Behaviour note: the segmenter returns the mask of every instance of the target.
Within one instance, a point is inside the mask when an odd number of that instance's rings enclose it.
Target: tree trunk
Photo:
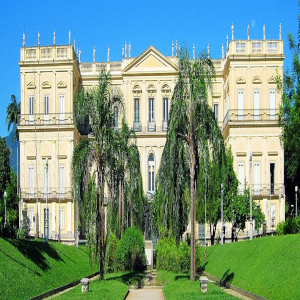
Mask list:
[[[121,237],[121,200],[122,202],[121,197],[121,180],[119,183],[119,199],[118,214],[118,221],[117,219],[118,231],[119,237]]]
[[[122,237],[124,229],[124,208],[125,210],[124,205],[124,179],[123,175],[124,173],[122,168],[121,183],[121,200],[122,206],[121,223],[121,237]]]
[[[194,281],[195,279],[195,219],[196,203],[195,199],[196,193],[196,185],[195,178],[196,178],[195,174],[196,164],[195,147],[194,140],[190,134],[189,137],[189,154],[190,176],[190,189],[191,197],[191,211],[190,215],[191,225],[191,259],[190,263],[191,265],[191,269],[190,280]]]
[[[97,217],[98,215],[98,222],[97,220],[98,225],[99,243],[99,265],[100,269],[99,276],[99,280],[103,280],[104,278],[105,257],[105,244],[104,240],[105,236],[105,216],[103,204],[103,190],[102,192],[103,184],[103,178],[102,165],[100,162],[98,172],[99,176],[98,181],[99,199]]]

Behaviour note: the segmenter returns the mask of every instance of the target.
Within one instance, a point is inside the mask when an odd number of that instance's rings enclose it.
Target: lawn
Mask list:
[[[0,299],[26,299],[69,283],[87,276],[98,270],[98,267],[92,268],[89,263],[89,256],[87,248],[84,246],[75,247],[51,242],[47,245],[43,240],[27,240],[5,239],[0,238]]]
[[[128,286],[120,281],[114,280],[108,280],[100,281],[97,279],[90,282],[89,290],[90,291],[82,294],[80,284],[73,289],[68,292],[57,297],[54,298],[60,300],[69,299],[91,299],[114,300],[123,300],[128,290]]]
[[[299,254],[300,244],[300,234],[292,235],[268,237],[253,239],[253,241],[246,241],[235,243],[222,245],[217,245],[207,248],[208,258],[203,264],[205,271],[223,280],[230,282],[236,286],[248,291],[264,297],[268,299],[300,299],[300,258]]]

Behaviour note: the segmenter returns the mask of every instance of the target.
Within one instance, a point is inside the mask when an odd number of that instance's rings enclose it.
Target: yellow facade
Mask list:
[[[97,85],[99,71],[103,68],[111,73],[113,86],[120,88],[124,96],[126,122],[136,130],[145,193],[152,193],[154,185],[149,177],[150,168],[157,172],[166,139],[167,118],[178,71],[177,65],[179,49],[172,49],[173,56],[166,56],[151,46],[137,57],[130,57],[130,49],[127,56],[127,45],[121,61],[109,62],[109,51],[107,62],[97,62],[81,63],[71,44],[60,46],[50,46],[22,47],[20,59],[21,87],[21,114],[18,121],[18,127],[20,134],[20,162],[21,214],[20,221],[27,230],[29,235],[35,235],[38,221],[39,236],[44,236],[44,221],[45,203],[47,198],[49,213],[49,238],[58,239],[60,219],[62,224],[60,233],[61,239],[73,241],[75,237],[76,219],[77,210],[72,198],[71,177],[71,163],[73,149],[85,133],[80,126],[73,123],[73,99],[80,83],[86,88]],[[278,126],[276,113],[282,98],[276,89],[276,78],[277,72],[282,75],[284,57],[282,40],[230,40],[222,59],[213,59],[216,70],[216,80],[209,102],[214,110],[226,144],[231,146],[234,159],[234,168],[241,183],[240,187],[241,191],[249,180],[249,156],[253,153],[252,175],[251,179],[253,198],[261,207],[266,216],[267,230],[273,230],[280,221],[284,220],[284,162],[283,149],[280,144],[281,130]],[[46,175],[46,158],[48,158],[48,175]],[[148,160],[152,153],[154,157],[154,163]],[[229,223],[227,229],[229,235],[230,227]]]

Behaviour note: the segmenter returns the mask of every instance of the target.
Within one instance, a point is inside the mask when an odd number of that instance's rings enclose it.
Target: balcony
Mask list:
[[[41,114],[37,113],[35,114],[22,114],[18,115],[18,126],[40,126],[65,125],[73,125],[74,123],[73,113],[61,113]]]
[[[150,121],[148,121],[148,130],[149,132],[153,132],[156,131],[156,124],[154,120]]]
[[[37,189],[35,188],[20,188],[20,198],[24,200],[29,199],[37,199],[35,198],[47,200],[46,199],[47,196],[48,200],[57,199],[72,199],[72,188],[68,187],[63,188],[55,187],[53,188],[49,188],[47,193],[46,189],[42,188],[37,191]]]
[[[142,126],[140,121],[134,121],[133,123],[133,127],[134,131],[139,132],[143,131],[142,130]]]
[[[266,197],[275,196],[279,197],[281,195],[282,198],[284,194],[284,185],[283,183],[279,183],[277,184],[252,184],[251,187],[252,196],[255,197],[259,198]],[[244,190],[249,187],[244,185],[239,185],[238,189],[240,194],[243,194]]]
[[[227,124],[233,122],[231,123],[254,122],[272,122],[277,123],[278,119],[278,115],[279,110],[273,109],[230,109],[226,114],[223,121],[223,131]]]
[[[168,123],[165,119],[162,123],[162,131],[167,131],[168,129]]]

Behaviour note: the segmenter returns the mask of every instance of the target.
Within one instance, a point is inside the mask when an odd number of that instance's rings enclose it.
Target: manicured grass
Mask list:
[[[300,245],[300,234],[292,235],[268,237],[253,239],[254,240],[222,245],[217,245],[207,248],[208,258],[203,264],[205,271],[238,287],[269,299],[300,299],[300,257],[299,253]]]
[[[68,292],[57,297],[55,299],[61,300],[68,299],[92,299],[115,300],[123,300],[128,290],[128,286],[121,282],[116,280],[108,280],[100,281],[97,279],[90,282],[89,290],[90,291],[82,294],[80,284],[73,289]]]
[[[156,272],[155,285],[161,286],[165,286],[163,289],[165,294],[166,300],[180,300],[187,299],[191,300],[196,299],[237,299],[230,295],[225,292],[219,287],[211,283],[208,283],[208,293],[201,293],[200,288],[199,277],[196,276],[196,280],[193,282],[190,281],[190,276],[187,274],[178,274],[171,272],[161,270]]]
[[[89,263],[89,257],[87,248],[83,245],[78,248],[74,246],[68,246],[52,242],[47,245],[42,239],[37,241],[31,240],[0,239],[0,299],[26,299],[82,278],[95,272],[99,269],[92,269]]]

